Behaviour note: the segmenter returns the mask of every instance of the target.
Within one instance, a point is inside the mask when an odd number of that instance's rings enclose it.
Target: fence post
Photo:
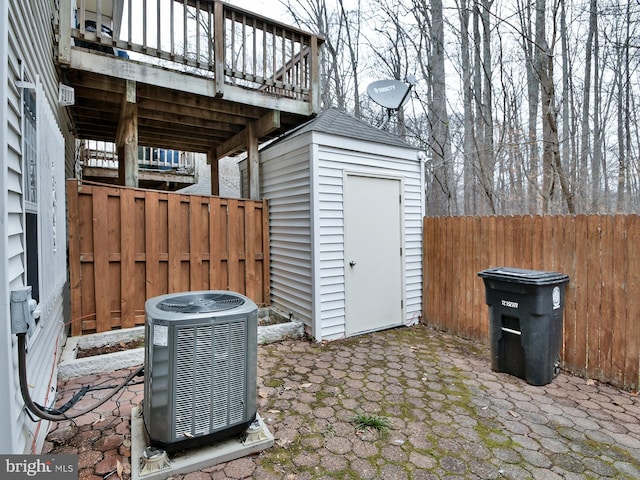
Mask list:
[[[82,334],[82,322],[81,318],[82,306],[81,273],[81,264],[79,238],[79,203],[78,180],[74,179],[69,179],[66,183],[68,218],[69,266],[70,290],[71,316],[71,336]]]

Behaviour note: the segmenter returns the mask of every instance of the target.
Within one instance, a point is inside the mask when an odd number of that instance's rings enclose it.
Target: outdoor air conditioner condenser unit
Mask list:
[[[191,447],[227,437],[243,431],[255,420],[257,411],[257,306],[245,296],[227,291],[200,291],[164,295],[147,300],[145,307],[146,315],[145,367],[143,412],[144,424],[152,444],[169,451]]]

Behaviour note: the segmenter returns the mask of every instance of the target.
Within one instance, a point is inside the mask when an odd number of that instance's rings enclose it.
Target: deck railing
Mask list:
[[[226,83],[301,100],[317,106],[319,75],[317,53],[321,38],[216,0],[59,0],[59,62],[69,63],[72,45],[79,46],[123,56],[164,67],[211,78],[215,81],[217,94],[222,95]]]
[[[138,149],[138,167],[153,170],[170,171],[176,174],[193,175],[195,171],[195,157],[193,153],[175,150],[140,146]],[[118,169],[118,158],[116,145],[113,142],[89,140],[87,141],[79,141],[79,166],[82,167],[114,169]]]

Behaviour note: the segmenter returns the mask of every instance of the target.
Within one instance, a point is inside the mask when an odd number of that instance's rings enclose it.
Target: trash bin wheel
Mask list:
[[[559,374],[561,370],[561,364],[560,357],[559,354],[554,364],[553,374],[553,378],[556,378]]]

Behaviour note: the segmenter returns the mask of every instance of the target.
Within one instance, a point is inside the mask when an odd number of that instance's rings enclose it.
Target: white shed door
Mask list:
[[[347,336],[397,326],[402,323],[402,297],[403,293],[402,260],[401,182],[397,179],[377,178],[350,174],[346,176],[344,204],[345,238],[345,274],[346,332]]]

